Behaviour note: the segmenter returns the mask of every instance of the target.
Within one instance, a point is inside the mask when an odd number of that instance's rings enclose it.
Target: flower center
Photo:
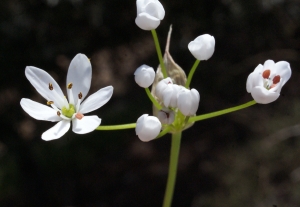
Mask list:
[[[69,104],[69,109],[68,109],[65,107],[64,106],[61,110],[63,115],[69,118],[72,118],[73,114],[76,112],[75,107],[73,104]]]
[[[271,71],[268,69],[264,71],[263,70],[262,76],[265,80],[264,81],[264,86],[267,90],[271,90],[270,89],[275,87],[277,83],[279,83],[281,78],[280,75],[277,75],[272,78],[270,78]]]

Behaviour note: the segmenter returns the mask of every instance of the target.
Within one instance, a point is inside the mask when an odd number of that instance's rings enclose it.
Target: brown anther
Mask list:
[[[85,116],[83,114],[79,113],[78,113],[74,116],[79,120],[80,120]]]
[[[49,84],[49,89],[52,90],[53,90],[53,86],[50,82]]]
[[[57,111],[57,115],[60,116],[61,115],[60,111]]]
[[[81,91],[78,95],[78,98],[81,99],[82,99],[82,95]]]
[[[276,75],[273,79],[273,84],[275,84],[279,83],[281,78],[280,75]]]
[[[72,83],[69,83],[67,86],[68,89],[71,89],[73,85]]]
[[[269,70],[265,70],[262,75],[264,79],[268,79],[270,75],[271,71],[268,69]]]
[[[47,105],[50,105],[54,103],[53,101],[47,101]]]

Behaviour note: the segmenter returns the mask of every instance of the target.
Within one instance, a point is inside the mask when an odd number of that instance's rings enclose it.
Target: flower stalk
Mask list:
[[[197,58],[189,73],[186,84],[185,85],[186,88],[189,88],[192,78],[196,69],[200,62],[200,60],[197,60]]]
[[[128,124],[115,125],[105,126],[99,126],[95,129],[98,130],[121,130],[134,128],[136,127],[136,123],[132,123]]]
[[[171,147],[170,160],[168,176],[166,189],[163,203],[163,207],[170,207],[171,205],[174,192],[176,178],[177,172],[178,160],[180,148],[182,132],[177,132],[179,133],[172,134],[172,140]]]
[[[163,58],[160,46],[158,39],[157,34],[155,29],[151,30],[151,31],[154,41],[157,53],[160,64],[161,70],[163,74],[164,78],[167,78],[167,74],[165,65],[164,64]]]

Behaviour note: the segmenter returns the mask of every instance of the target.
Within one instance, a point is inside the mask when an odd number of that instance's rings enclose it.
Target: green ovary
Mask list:
[[[69,109],[68,109],[65,107],[61,108],[63,109],[61,110],[63,115],[69,118],[72,118],[73,114],[76,112],[75,108],[73,104],[69,104]]]

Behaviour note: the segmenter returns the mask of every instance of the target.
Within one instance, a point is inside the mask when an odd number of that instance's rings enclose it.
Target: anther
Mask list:
[[[280,82],[280,75],[276,75],[273,79],[273,84],[276,84]]]
[[[60,111],[57,111],[57,115],[60,116],[61,115]]]
[[[69,83],[67,86],[68,89],[71,89],[73,85],[72,83]]]
[[[265,70],[262,75],[264,79],[270,78],[269,77],[271,72],[268,68],[268,70]]]
[[[52,90],[53,90],[53,86],[50,82],[49,84],[49,89]]]
[[[47,101],[47,105],[51,105],[55,102],[52,101]]]
[[[81,91],[78,95],[78,98],[81,99],[82,99],[82,95]]]
[[[85,116],[83,114],[79,113],[78,113],[74,116],[79,120],[80,120]]]

